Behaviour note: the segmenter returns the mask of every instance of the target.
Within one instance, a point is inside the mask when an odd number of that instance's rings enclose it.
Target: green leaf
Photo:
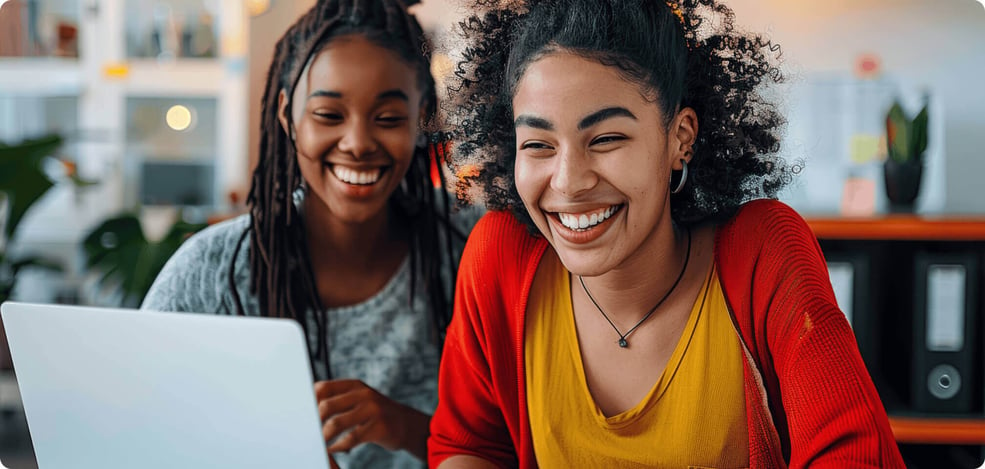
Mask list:
[[[15,145],[0,144],[0,192],[6,192],[10,201],[10,208],[9,218],[4,230],[7,237],[11,238],[17,226],[24,215],[32,205],[44,195],[53,185],[52,181],[48,179],[42,168],[43,159],[53,154],[62,144],[62,138],[56,135],[52,135],[37,139],[24,141]]]
[[[915,158],[921,158],[925,151],[928,143],[928,110],[926,104],[912,122],[912,153]]]
[[[145,237],[138,218],[133,214],[125,214],[105,221],[88,234],[83,243],[87,269],[103,274],[96,283],[104,288],[113,288],[121,293],[125,304],[131,304],[142,300],[166,262],[189,236],[205,227],[205,224],[190,224],[180,220],[173,224],[164,238],[159,242],[150,242]]]
[[[0,280],[0,303],[7,301],[12,293],[13,289],[14,283]]]
[[[890,157],[900,163],[906,162],[910,157],[909,135],[908,134],[909,122],[902,108],[898,102],[894,102],[888,113],[886,118],[887,134],[887,149]]]

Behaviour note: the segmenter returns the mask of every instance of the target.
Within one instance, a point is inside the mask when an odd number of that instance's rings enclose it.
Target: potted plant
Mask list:
[[[91,272],[99,274],[97,284],[105,289],[120,294],[121,306],[137,307],[149,290],[157,275],[167,261],[188,237],[205,227],[205,223],[191,223],[184,221],[180,214],[163,238],[156,241],[148,239],[145,235],[137,213],[125,213],[104,221],[89,232],[83,242],[86,268]]]
[[[0,142],[0,303],[6,301],[13,292],[19,273],[25,269],[35,267],[60,270],[60,266],[53,262],[37,256],[15,256],[10,249],[12,239],[17,227],[30,207],[42,197],[54,184],[47,176],[42,167],[44,159],[54,154],[64,141],[57,134],[11,144]],[[12,369],[2,324],[0,322],[0,370]]]
[[[884,164],[884,174],[886,191],[890,204],[890,210],[894,212],[912,212],[919,192],[922,177],[924,157],[928,141],[928,112],[926,103],[915,117],[909,118],[898,101],[895,101],[889,110],[886,117],[887,158]]]

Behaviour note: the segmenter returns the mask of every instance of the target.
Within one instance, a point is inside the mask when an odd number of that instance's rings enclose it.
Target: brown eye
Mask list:
[[[343,120],[343,116],[339,113],[329,112],[319,112],[317,111],[312,113],[318,119],[331,122],[339,122]]]
[[[408,120],[406,116],[398,115],[382,115],[377,118],[377,122],[381,125],[385,127],[396,127],[401,125]]]
[[[547,150],[551,148],[550,146],[542,142],[526,142],[519,148],[522,150]]]
[[[591,145],[599,145],[617,142],[622,141],[626,139],[626,137],[619,135],[602,135],[592,140]]]

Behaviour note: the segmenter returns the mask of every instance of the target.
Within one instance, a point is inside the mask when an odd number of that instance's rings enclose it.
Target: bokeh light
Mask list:
[[[174,105],[167,110],[166,117],[166,124],[172,129],[176,131],[183,131],[189,128],[192,124],[192,113],[190,109],[182,105]]]

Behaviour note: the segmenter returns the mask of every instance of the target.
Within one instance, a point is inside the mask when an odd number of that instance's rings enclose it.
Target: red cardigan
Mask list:
[[[762,200],[745,204],[734,218],[717,229],[715,255],[720,281],[746,352],[744,371],[746,412],[748,423],[750,468],[809,467],[813,468],[904,467],[878,394],[862,362],[851,328],[837,307],[823,257],[812,231],[797,213],[778,201]],[[537,266],[548,244],[542,237],[534,236],[509,213],[493,211],[480,220],[472,232],[461,261],[455,300],[455,315],[449,327],[439,375],[439,405],[432,419],[428,461],[433,468],[452,455],[475,455],[504,467],[535,468],[536,464],[527,413],[523,346],[526,303]]]

